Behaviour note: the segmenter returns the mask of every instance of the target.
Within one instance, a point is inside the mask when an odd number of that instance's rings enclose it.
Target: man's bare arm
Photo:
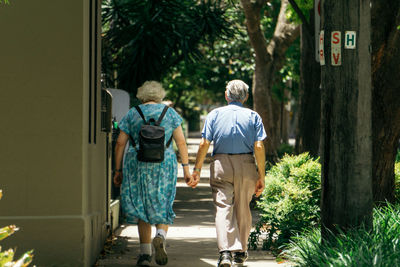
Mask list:
[[[258,173],[259,175],[256,186],[255,193],[257,197],[260,196],[264,189],[265,185],[265,148],[263,142],[264,141],[256,141],[254,144],[254,152],[258,168]]]
[[[193,173],[193,177],[196,182],[196,185],[200,180],[200,171],[202,167],[203,163],[208,151],[210,145],[210,141],[209,141],[203,137],[200,143],[199,148],[197,153],[195,165]]]

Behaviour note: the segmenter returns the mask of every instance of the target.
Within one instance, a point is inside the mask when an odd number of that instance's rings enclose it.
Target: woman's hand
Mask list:
[[[193,183],[191,175],[186,175],[185,174],[184,179],[187,185],[192,187],[192,181]]]
[[[184,170],[184,178],[187,185],[193,188],[194,188],[198,185],[197,184],[193,178],[193,177],[188,170]]]
[[[113,179],[115,186],[120,187],[122,183],[122,179],[123,177],[122,172],[118,171],[116,171],[114,175]]]

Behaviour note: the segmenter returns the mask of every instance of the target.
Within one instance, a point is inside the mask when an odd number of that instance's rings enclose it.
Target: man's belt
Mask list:
[[[226,153],[229,155],[240,155],[253,154],[253,152],[249,152],[245,153]]]

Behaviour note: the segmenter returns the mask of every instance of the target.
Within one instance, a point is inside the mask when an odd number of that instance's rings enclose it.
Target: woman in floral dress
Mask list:
[[[164,161],[160,163],[142,162],[137,160],[137,150],[130,145],[123,161],[123,168],[121,169],[122,161],[125,147],[131,136],[137,145],[139,141],[139,129],[144,122],[136,109],[132,107],[119,124],[120,132],[115,151],[115,167],[114,182],[117,186],[122,185],[121,194],[122,209],[128,223],[138,224],[140,244],[140,253],[137,264],[139,266],[149,266],[152,258],[151,239],[151,225],[156,225],[157,232],[152,242],[155,249],[155,259],[157,264],[165,265],[168,261],[165,249],[165,241],[168,225],[172,224],[175,217],[172,207],[176,192],[177,170],[177,159],[171,144],[165,150]],[[165,128],[165,144],[172,136],[175,141],[181,157],[185,180],[189,186],[195,186],[196,182],[192,178],[189,171],[187,148],[181,125],[182,119],[172,107],[168,109],[160,125]],[[151,118],[158,119],[166,105],[160,103],[166,94],[160,83],[153,81],[147,81],[138,90],[137,97],[143,104],[139,105],[147,121]]]

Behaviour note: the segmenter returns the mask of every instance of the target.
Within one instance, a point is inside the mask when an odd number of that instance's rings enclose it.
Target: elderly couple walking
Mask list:
[[[243,81],[234,80],[227,83],[225,95],[228,105],[212,110],[207,116],[202,133],[202,138],[197,155],[196,161],[192,174],[189,169],[187,148],[181,125],[182,119],[173,108],[168,108],[160,124],[165,130],[165,144],[171,137],[175,140],[181,159],[185,180],[188,186],[195,188],[200,180],[201,168],[211,142],[214,142],[213,157],[210,166],[210,184],[216,211],[215,218],[219,258],[217,267],[229,267],[235,264],[243,264],[248,257],[247,244],[252,222],[249,204],[253,195],[259,196],[264,188],[265,166],[265,151],[263,143],[266,135],[261,118],[257,113],[242,106],[248,97],[248,87]],[[176,192],[177,170],[177,160],[173,149],[167,145],[164,154],[164,160],[160,163],[142,162],[137,159],[137,150],[130,144],[123,160],[125,147],[129,140],[138,143],[139,137],[139,130],[144,121],[136,108],[132,108],[119,123],[120,131],[115,151],[115,166],[114,183],[121,186],[121,201],[124,214],[128,223],[137,224],[139,233],[140,249],[137,266],[150,266],[153,257],[152,246],[154,247],[155,261],[158,265],[166,265],[168,261],[166,250],[166,238],[168,226],[173,223],[175,216],[172,208]],[[166,94],[159,82],[146,82],[138,90],[137,97],[142,103],[139,107],[145,119],[158,118],[166,106],[160,103]],[[156,236],[151,240],[151,225],[156,225]]]

